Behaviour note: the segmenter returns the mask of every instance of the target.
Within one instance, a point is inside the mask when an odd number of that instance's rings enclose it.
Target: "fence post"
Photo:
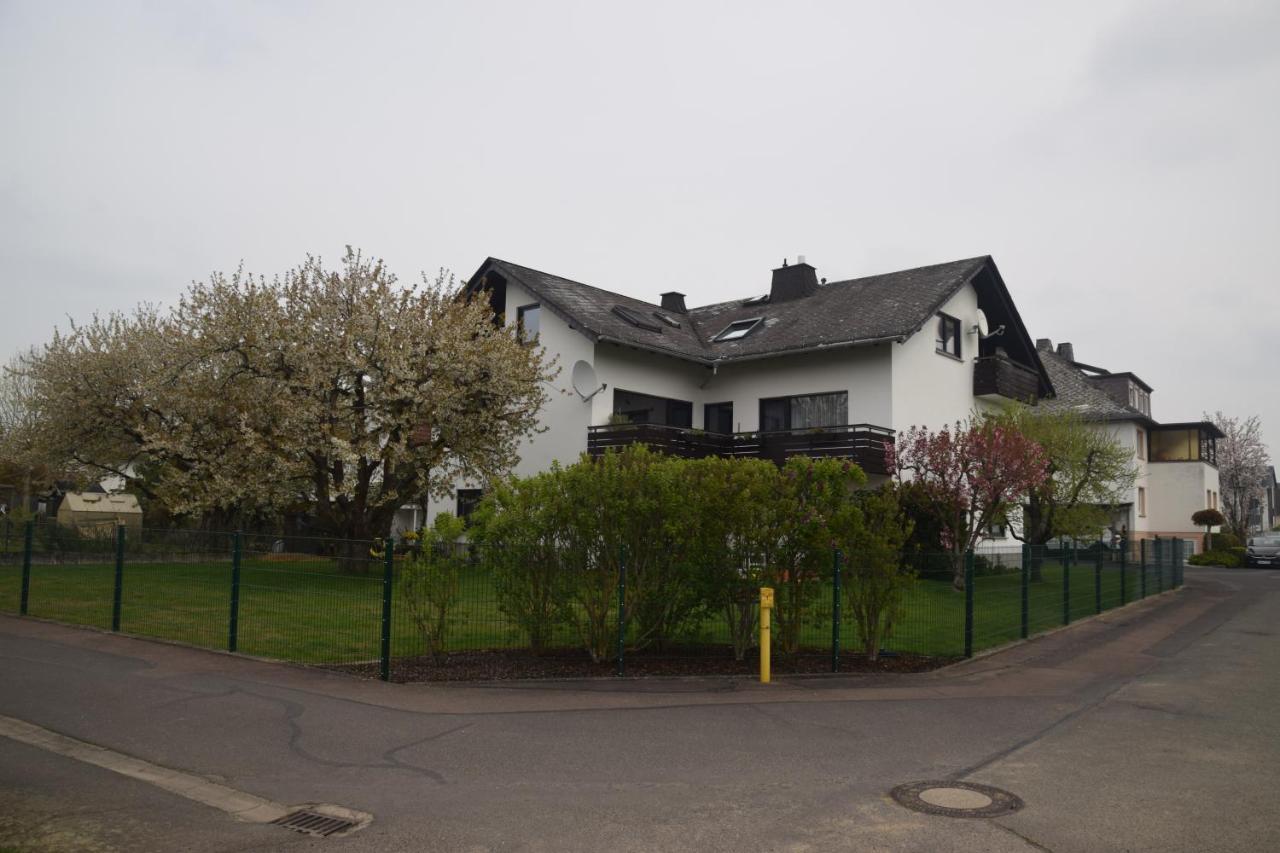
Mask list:
[[[20,596],[20,614],[25,616],[28,612],[34,529],[34,520],[28,520],[25,524],[24,534],[23,559]]]
[[[1072,563],[1072,552],[1064,549],[1062,562],[1063,570],[1063,625],[1069,625],[1071,620],[1070,611],[1070,578]]]
[[[238,620],[241,566],[242,556],[242,534],[239,530],[233,533],[231,595],[230,606],[228,647],[228,652],[236,652],[238,641]]]
[[[625,631],[626,627],[625,610],[626,568],[626,547],[621,545],[619,555],[618,602],[618,616],[616,662],[616,676],[623,677],[625,670]]]
[[[382,612],[381,620],[380,675],[382,681],[390,681],[390,667],[392,624],[392,607],[394,556],[394,538],[389,536],[385,542]]]
[[[1096,553],[1094,571],[1095,613],[1099,615],[1102,611],[1102,587],[1101,583],[1103,563],[1103,553],[1101,540]]]
[[[1029,637],[1029,588],[1031,553],[1031,545],[1024,543],[1022,547],[1021,578],[1021,608],[1020,635],[1023,640]]]
[[[1173,540],[1172,557],[1173,562],[1172,569],[1171,585],[1174,589],[1178,588],[1181,584],[1182,552],[1182,539]]]
[[[1157,572],[1157,592],[1160,593],[1164,591],[1164,567],[1163,563],[1164,559],[1164,550],[1163,541],[1158,538],[1155,541],[1155,561]]]
[[[1128,540],[1122,540],[1120,551],[1120,588],[1121,600],[1120,605],[1123,606],[1127,604],[1127,570]]]
[[[125,526],[121,523],[117,528],[115,547],[115,566],[112,613],[112,632],[119,632],[121,623],[122,599],[123,568],[124,564]]]
[[[1145,538],[1140,541],[1140,598],[1144,599],[1147,595],[1147,541]]]
[[[839,667],[841,632],[841,552],[837,549],[833,549],[833,597],[832,642],[832,655],[831,660],[832,672],[839,672]]]
[[[964,651],[964,657],[971,658],[973,653],[974,605],[974,554],[973,550],[967,550],[964,556],[965,598]]]

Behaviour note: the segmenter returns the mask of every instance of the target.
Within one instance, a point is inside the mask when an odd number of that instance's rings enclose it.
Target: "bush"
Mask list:
[[[1207,550],[1213,552],[1224,552],[1243,545],[1239,537],[1232,533],[1228,532],[1221,532],[1210,535],[1210,542]]]
[[[423,639],[426,650],[439,664],[444,661],[448,631],[453,621],[451,612],[460,598],[460,571],[467,558],[458,541],[465,531],[465,523],[446,511],[437,516],[432,527],[423,531],[421,549],[410,557],[401,568],[399,581],[401,596],[415,625]]]
[[[1237,549],[1241,552],[1231,551],[1213,551],[1192,555],[1187,558],[1187,564],[1195,566],[1208,566],[1232,568],[1238,568],[1242,566],[1244,561],[1243,549]]]

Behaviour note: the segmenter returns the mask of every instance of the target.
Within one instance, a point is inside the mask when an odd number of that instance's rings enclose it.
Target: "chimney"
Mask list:
[[[1063,343],[1058,344],[1057,351],[1058,356],[1070,362],[1075,362],[1073,345],[1070,343]]]
[[[770,302],[773,303],[807,297],[816,292],[819,286],[815,268],[804,261],[802,255],[799,263],[789,267],[784,259],[782,267],[773,270],[770,298]]]
[[[666,292],[661,295],[661,307],[665,310],[675,313],[685,314],[687,311],[684,300],[686,295],[678,292]]]
[[[1036,340],[1036,350],[1041,351],[1052,352],[1054,348],[1052,340],[1048,338],[1040,338]]]

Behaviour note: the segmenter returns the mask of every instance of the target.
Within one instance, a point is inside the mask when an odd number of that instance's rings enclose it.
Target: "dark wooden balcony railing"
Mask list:
[[[701,458],[710,456],[754,458],[767,459],[780,465],[793,456],[850,458],[869,473],[887,474],[886,449],[894,440],[894,430],[867,424],[847,425],[780,431],[719,434],[678,427],[650,424],[615,424],[588,427],[588,452],[595,459],[611,448],[621,448],[631,444],[643,443],[660,452],[685,458]]]
[[[1039,374],[1034,370],[1011,360],[1006,356],[998,355],[976,358],[974,368],[974,396],[1001,396],[1033,405],[1038,402],[1040,382]]]

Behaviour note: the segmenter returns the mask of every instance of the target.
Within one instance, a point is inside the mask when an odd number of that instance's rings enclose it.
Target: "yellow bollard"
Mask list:
[[[774,605],[774,589],[765,587],[760,589],[760,682],[766,684],[771,682],[771,611]]]

